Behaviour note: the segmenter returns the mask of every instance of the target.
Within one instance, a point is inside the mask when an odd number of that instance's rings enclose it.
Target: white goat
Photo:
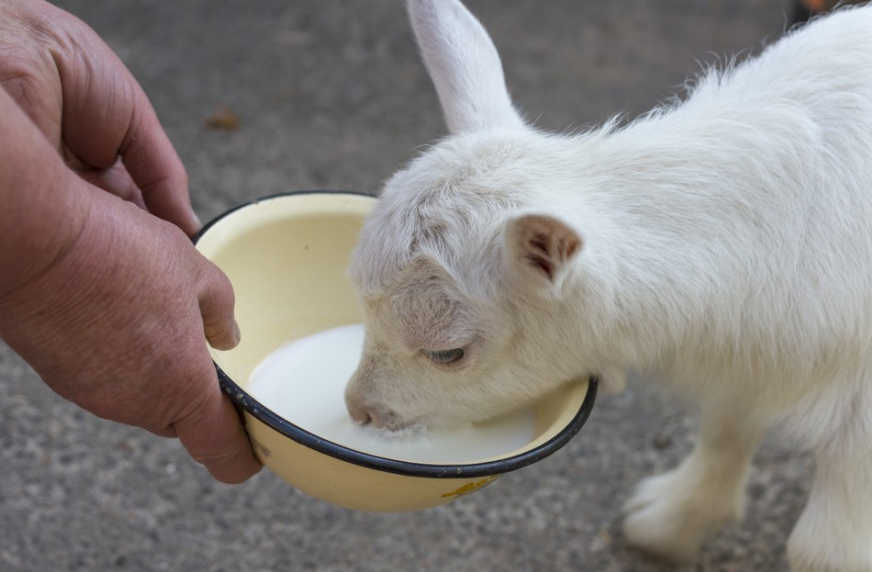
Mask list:
[[[809,501],[788,542],[788,557],[795,572],[872,572],[872,7],[839,10],[785,36],[755,59],[700,77],[684,102],[657,109],[624,127],[615,122],[579,135],[546,134],[527,125],[510,103],[497,51],[479,22],[456,0],[408,0],[411,22],[452,134],[391,177],[364,228],[351,271],[364,308],[367,331],[363,358],[346,392],[349,411],[356,420],[395,429],[414,424],[437,426],[484,419],[534,400],[570,380],[598,373],[607,387],[620,388],[628,370],[659,380],[700,404],[701,436],[692,454],[673,472],[644,480],[626,506],[625,533],[632,543],[674,558],[691,559],[707,535],[742,515],[745,482],[751,455],[769,426],[778,425],[816,453],[818,466]]]

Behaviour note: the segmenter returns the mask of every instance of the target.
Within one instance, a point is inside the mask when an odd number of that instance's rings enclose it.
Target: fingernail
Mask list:
[[[241,341],[241,332],[238,324],[234,319],[234,332],[236,340],[236,344],[239,344]]]
[[[197,212],[191,211],[191,218],[197,229],[201,229],[203,225],[200,219],[196,213]]]

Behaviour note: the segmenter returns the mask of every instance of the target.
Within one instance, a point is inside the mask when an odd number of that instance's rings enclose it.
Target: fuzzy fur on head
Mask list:
[[[570,259],[580,252],[581,238],[567,226],[560,227],[569,237],[555,244],[534,229],[557,219],[518,214],[536,188],[535,182],[543,167],[528,160],[532,153],[529,134],[519,136],[512,132],[491,132],[448,139],[396,175],[386,185],[378,206],[364,227],[351,270],[364,310],[367,329],[363,361],[349,386],[346,397],[354,417],[397,428],[416,423],[438,428],[491,417],[541,396],[547,379],[552,389],[574,376],[553,351],[542,351],[533,339],[542,334],[533,330],[544,314],[533,320],[530,311],[555,312],[563,273],[568,272]],[[421,352],[463,349],[464,356],[451,364],[435,363]]]

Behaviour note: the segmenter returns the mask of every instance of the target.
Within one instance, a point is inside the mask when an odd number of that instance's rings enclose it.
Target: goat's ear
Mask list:
[[[457,0],[406,0],[414,33],[426,67],[438,93],[448,127],[451,133],[469,132],[491,128],[522,127],[524,123],[512,104],[506,86],[501,62],[496,48],[480,22]]]
[[[555,215],[535,213],[519,213],[510,217],[504,231],[504,251],[509,269],[534,285],[555,289],[559,289],[574,259],[582,249],[583,241],[579,233]]]

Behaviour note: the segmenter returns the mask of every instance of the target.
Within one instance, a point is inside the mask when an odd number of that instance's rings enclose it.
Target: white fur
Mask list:
[[[387,181],[378,206],[365,225],[351,270],[364,307],[367,332],[363,359],[346,393],[351,415],[394,429],[415,424],[441,426],[494,416],[589,374],[600,374],[608,385],[620,387],[628,369],[660,380],[699,403],[703,417],[701,438],[692,454],[676,471],[644,481],[627,505],[626,535],[636,544],[676,558],[691,558],[707,535],[741,515],[746,472],[755,447],[768,427],[779,424],[816,452],[818,467],[810,499],[789,540],[788,555],[794,572],[872,572],[872,7],[840,10],[784,37],[753,60],[699,78],[685,101],[656,110],[624,127],[615,123],[573,136],[545,134],[525,125],[510,103],[496,50],[479,23],[455,0],[408,0],[412,23],[452,133]],[[464,348],[465,356],[454,364],[436,364],[420,351]]]

